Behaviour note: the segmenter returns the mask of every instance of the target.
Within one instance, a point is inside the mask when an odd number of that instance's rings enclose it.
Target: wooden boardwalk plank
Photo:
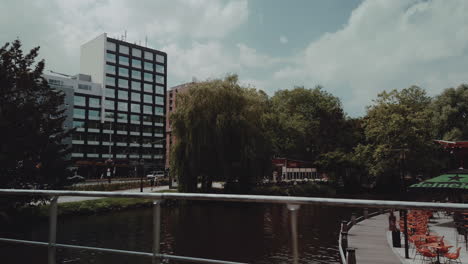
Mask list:
[[[349,247],[356,248],[356,260],[358,264],[400,264],[401,262],[399,258],[395,254],[388,244],[386,234],[388,227],[388,215],[382,214],[365,220],[355,225],[348,233],[348,243]]]

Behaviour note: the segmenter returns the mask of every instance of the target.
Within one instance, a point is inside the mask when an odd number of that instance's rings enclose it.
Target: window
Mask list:
[[[140,91],[141,89],[141,83],[137,81],[132,81],[131,84],[131,89],[134,90]]]
[[[148,105],[143,105],[143,113],[150,114],[152,114],[152,107]]]
[[[152,122],[152,120],[151,116],[147,115],[144,115],[143,117],[143,121],[146,122]]]
[[[140,80],[141,78],[141,72],[136,70],[132,70],[132,78]]]
[[[83,96],[76,96],[78,95],[74,96],[74,105],[81,106],[85,106],[86,104],[86,98]]]
[[[155,96],[155,104],[164,105],[164,98],[159,96]]]
[[[124,113],[118,113],[117,115],[117,119],[121,120],[125,120],[126,121],[128,117],[128,115]]]
[[[141,105],[137,104],[132,103],[131,106],[131,112],[140,113],[140,106]]]
[[[147,92],[151,92],[152,94],[153,90],[152,84],[144,83],[144,91]]]
[[[147,81],[151,81],[152,83],[153,79],[153,74],[150,73],[146,73],[145,71],[144,76],[144,80]]]
[[[108,109],[115,110],[115,105],[113,100],[106,100],[105,103],[105,108]]]
[[[162,117],[155,116],[154,119],[155,122],[158,123],[164,123],[165,119]]]
[[[165,73],[164,66],[160,65],[157,64],[156,67],[156,71],[157,73],[161,73],[164,74]]]
[[[128,92],[126,91],[118,90],[118,99],[128,100]]]
[[[164,87],[159,85],[156,85],[156,93],[159,94],[163,95],[164,93]]]
[[[116,57],[115,55],[110,53],[106,53],[106,61],[114,63],[116,62]]]
[[[150,52],[145,51],[144,54],[145,59],[150,60],[152,61],[153,59],[153,54]]]
[[[119,76],[121,76],[128,77],[129,75],[129,70],[126,68],[119,67]]]
[[[106,97],[115,98],[115,89],[107,88],[105,88],[105,95]]]
[[[132,92],[131,95],[131,100],[133,101],[140,102],[141,100],[140,95],[141,94],[137,93]]]
[[[118,81],[118,87],[121,88],[128,88],[128,80],[122,79],[119,78]]]
[[[107,64],[106,67],[106,73],[113,74],[115,74],[116,70],[115,72],[115,66]]]
[[[121,111],[128,111],[128,103],[124,102],[120,102],[120,100],[117,104],[117,109]]]
[[[100,111],[96,110],[89,110],[88,112],[88,116],[91,117],[99,117],[100,115]]]
[[[136,57],[141,57],[141,50],[134,48],[132,48],[132,55]]]
[[[117,129],[118,130],[123,131],[127,131],[127,124],[118,124],[116,125]],[[123,115],[127,116],[126,114]]]
[[[129,52],[129,47],[121,45],[119,45],[119,52],[123,54],[127,54],[128,56]]]
[[[162,113],[164,112],[162,107],[155,107],[155,113],[163,114]]]
[[[129,64],[129,58],[125,56],[119,56],[119,64],[128,66]]]
[[[112,120],[115,116],[115,113],[114,112],[106,111],[105,112],[105,117],[108,118],[112,118]],[[110,125],[107,124],[109,123],[104,123],[104,129],[110,129]]]
[[[74,140],[84,140],[84,134],[82,133],[73,133],[72,138]]]
[[[100,99],[98,98],[89,98],[89,105],[92,107],[100,107]]]
[[[93,134],[88,134],[88,139],[86,140],[91,141],[99,141],[100,139],[99,135]]]
[[[130,125],[130,129],[128,130],[135,132],[140,132],[140,126],[138,125]]]
[[[160,84],[164,84],[164,77],[159,75],[156,75],[156,82]]]
[[[139,115],[131,114],[130,117],[131,120],[134,121],[140,121],[140,116]]]
[[[52,85],[61,86],[63,85],[63,81],[59,80],[52,79],[48,79],[49,84]]]
[[[146,103],[152,103],[152,96],[147,94],[144,94],[143,97],[143,101]]]
[[[141,60],[136,59],[132,59],[132,66],[136,68],[141,68]]]
[[[107,50],[114,51],[115,53],[116,49],[116,44],[111,42],[107,42]]]
[[[156,61],[159,63],[165,63],[165,57],[162,55],[158,55],[157,53],[156,57]]]
[[[106,85],[115,86],[115,78],[107,76],[106,77]]]
[[[86,122],[88,123],[88,128],[97,129],[101,128],[100,127],[100,122],[98,121],[90,121]]]
[[[90,85],[80,84],[78,84],[78,89],[84,90],[88,90],[90,91],[92,89]]]
[[[144,62],[144,69],[149,71],[153,71],[153,63],[148,62]]]
[[[83,121],[74,120],[73,123],[73,128],[80,128],[85,126],[85,122]]]

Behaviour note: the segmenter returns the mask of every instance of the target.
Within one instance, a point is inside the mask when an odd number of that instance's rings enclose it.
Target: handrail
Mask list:
[[[161,254],[159,249],[160,239],[160,206],[162,201],[167,199],[238,202],[261,203],[268,203],[285,204],[291,213],[291,225],[293,261],[294,264],[298,264],[297,212],[302,204],[309,204],[346,207],[376,208],[393,209],[415,209],[448,210],[458,211],[463,210],[468,210],[468,204],[394,201],[351,199],[295,197],[252,195],[212,194],[188,193],[141,193],[119,192],[83,191],[53,190],[3,189],[0,189],[0,195],[32,195],[47,196],[51,197],[51,205],[49,209],[49,243],[43,242],[0,238],[0,241],[33,245],[47,246],[49,250],[49,264],[55,264],[55,251],[57,247],[92,250],[98,251],[145,256],[151,257],[154,263],[159,263],[163,259],[169,259],[194,262],[199,263],[217,263],[234,264],[235,262]],[[55,243],[57,216],[57,201],[59,196],[103,197],[128,198],[144,198],[153,200],[153,253],[103,248],[89,247],[83,246],[60,244]],[[342,249],[340,247],[340,254],[343,259]],[[347,229],[351,228],[348,223]]]

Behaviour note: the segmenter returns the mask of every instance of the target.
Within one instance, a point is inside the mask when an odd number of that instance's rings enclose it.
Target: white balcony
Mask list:
[[[127,131],[117,131],[117,134],[120,135],[127,135]]]
[[[131,131],[130,134],[131,135],[139,136],[140,134],[140,132],[137,132]]]
[[[113,130],[104,129],[103,132],[103,133],[112,134],[113,132]]]
[[[84,157],[84,153],[72,153],[71,156],[74,157]]]
[[[93,128],[88,128],[88,132],[93,132],[98,133],[101,131],[99,129]]]
[[[105,146],[113,145],[113,143],[111,142],[102,142],[102,145]]]
[[[119,146],[127,146],[127,143],[125,142],[117,142],[116,145]]]
[[[92,158],[98,158],[99,156],[99,154],[93,153],[89,153],[88,152],[87,157]]]
[[[84,144],[84,140],[72,140],[72,144]]]
[[[88,141],[87,144],[90,145],[99,145],[99,142],[97,141]]]
[[[142,133],[143,136],[147,136],[151,137],[152,135],[152,133],[144,133],[146,132]]]

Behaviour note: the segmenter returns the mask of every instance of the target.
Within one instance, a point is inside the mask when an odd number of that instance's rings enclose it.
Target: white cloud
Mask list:
[[[405,88],[414,84],[427,88],[432,93],[438,93],[443,88],[468,81],[468,21],[466,17],[468,10],[468,2],[461,0],[445,1],[441,0],[425,1],[414,0],[410,1],[404,0],[393,1],[379,0],[365,1],[353,11],[347,24],[339,31],[325,34],[318,40],[310,43],[304,51],[297,55],[298,63],[292,66],[286,66],[274,74],[274,83],[290,85],[297,84],[305,84],[309,86],[320,84],[335,94],[341,95],[346,110],[354,114],[362,114],[365,106],[383,89]]]
[[[284,44],[288,43],[288,38],[282,35],[281,37],[280,35],[280,41],[283,45]]]

